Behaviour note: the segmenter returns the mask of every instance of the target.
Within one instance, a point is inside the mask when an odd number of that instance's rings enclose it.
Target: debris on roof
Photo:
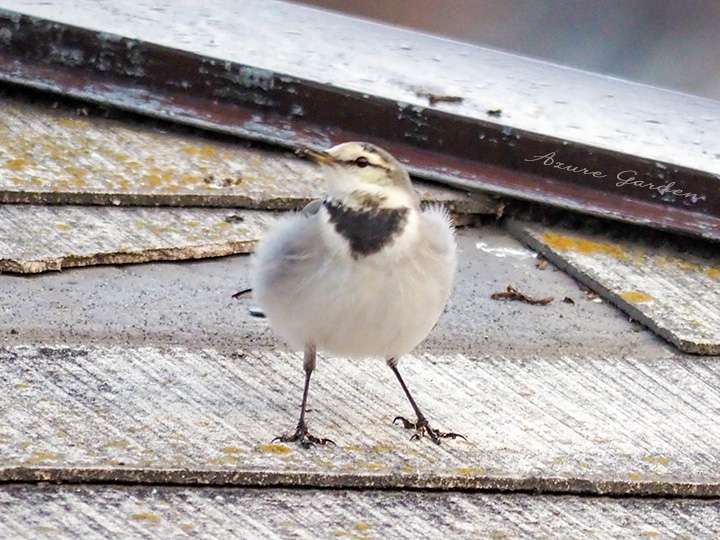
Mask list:
[[[511,285],[508,285],[505,291],[492,293],[490,297],[492,300],[513,301],[520,301],[532,305],[549,305],[554,299],[553,297],[535,298],[521,292]]]
[[[510,220],[507,229],[522,241],[638,321],[685,352],[707,355],[720,355],[720,257],[707,246],[705,250],[682,248],[682,239],[657,245],[648,243],[643,237],[626,234],[624,238],[614,238],[606,234]]]
[[[79,207],[78,206],[10,205],[0,205],[0,229],[6,233],[0,236],[0,272],[35,273],[72,267],[102,264],[117,264],[212,257],[251,252],[263,233],[276,216],[270,212],[208,208]]]

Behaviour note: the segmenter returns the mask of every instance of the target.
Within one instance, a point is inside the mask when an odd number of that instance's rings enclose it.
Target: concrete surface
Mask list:
[[[397,492],[393,491],[344,491],[216,488],[194,489],[179,487],[13,485],[0,489],[0,511],[6,519],[0,520],[0,536],[7,538],[103,539],[124,537],[151,538],[249,538],[348,539],[487,538],[497,540],[516,538],[574,539],[579,538],[711,538],[720,528],[720,507],[718,501],[663,499],[596,498],[590,497]]]
[[[28,277],[0,274],[0,331],[4,343],[76,344],[97,343],[142,345],[147,344],[164,344],[213,346],[231,350],[235,348],[281,348],[264,321],[250,317],[246,310],[253,305],[250,297],[238,301],[231,298],[233,293],[248,286],[249,256],[179,263],[157,263],[122,267],[103,266]],[[589,300],[574,280],[551,266],[544,270],[535,268],[534,253],[493,225],[458,230],[460,263],[455,288],[446,312],[435,329],[419,350],[433,353],[498,354],[523,357],[529,353],[548,354],[571,354],[592,351],[597,355],[651,357],[672,355],[674,350],[609,305]],[[555,297],[549,306],[532,306],[520,303],[491,301],[490,294],[505,289],[509,283],[529,294]],[[563,303],[565,296],[574,299],[575,305]]]

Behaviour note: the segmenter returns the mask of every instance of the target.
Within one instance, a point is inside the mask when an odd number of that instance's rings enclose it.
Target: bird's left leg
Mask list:
[[[399,420],[406,429],[413,429],[417,432],[411,438],[411,440],[417,440],[427,434],[435,444],[440,444],[440,438],[462,438],[466,440],[466,437],[460,434],[451,432],[442,432],[436,429],[431,428],[426,418],[419,408],[397,369],[398,358],[390,358],[386,362],[397,378],[415,413],[417,418],[416,422],[412,422],[401,416],[397,416],[393,421],[394,424]]]
[[[290,435],[283,435],[275,438],[273,441],[289,442],[299,442],[304,448],[308,448],[315,444],[325,445],[329,443],[335,445],[333,441],[329,439],[317,437],[309,433],[305,421],[305,416],[311,375],[316,365],[316,346],[311,344],[305,346],[304,358],[305,382],[300,417],[295,432]]]

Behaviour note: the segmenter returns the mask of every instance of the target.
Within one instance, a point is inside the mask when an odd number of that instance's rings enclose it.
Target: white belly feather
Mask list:
[[[346,240],[335,232],[322,212],[308,218],[299,214],[284,218],[261,242],[255,256],[253,272],[254,297],[267,315],[273,329],[295,349],[302,349],[307,342],[315,343],[319,350],[339,355],[356,357],[373,356],[388,358],[408,353],[426,337],[441,315],[451,290],[456,263],[455,244],[449,218],[444,210],[432,208],[423,212],[413,212],[407,226],[391,245],[374,254],[358,258],[351,257]]]

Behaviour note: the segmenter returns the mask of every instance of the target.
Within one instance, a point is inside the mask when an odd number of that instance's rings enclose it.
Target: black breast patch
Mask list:
[[[329,214],[331,222],[338,233],[348,240],[353,258],[370,255],[378,252],[403,231],[408,219],[408,208],[386,208],[372,207],[357,209],[346,206],[336,201],[329,200],[323,203]]]

